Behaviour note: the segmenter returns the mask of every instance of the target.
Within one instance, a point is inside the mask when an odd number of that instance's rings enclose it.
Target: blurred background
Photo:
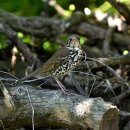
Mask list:
[[[51,16],[58,15],[56,9],[50,5],[54,5],[52,4],[55,3],[55,2],[65,10],[65,16],[69,16],[74,12],[78,10],[88,14],[90,12],[94,12],[98,10],[105,13],[105,12],[113,14],[118,12],[106,1],[104,0],[97,1],[99,0],[86,0],[79,2],[76,0],[57,0],[25,0],[21,1],[13,0],[1,0],[0,3],[0,7],[5,10],[14,13],[15,15],[22,16],[34,16],[41,15],[41,13],[47,11],[48,15]],[[118,0],[121,2],[125,3],[129,6],[130,5],[130,1],[128,0]]]
[[[89,23],[106,28],[111,26],[116,28],[119,32],[126,30],[126,25],[125,27],[124,19],[116,8],[112,6],[110,1],[104,0],[84,0],[80,2],[76,0],[44,0],[24,0],[20,1],[14,0],[1,0],[0,3],[0,8],[6,11],[11,13],[15,16],[29,17],[40,16],[43,18],[47,18],[46,17],[54,19],[55,22],[57,20],[56,19],[66,22],[69,20],[73,23],[74,18],[72,17],[75,13],[76,12],[84,14],[84,16],[80,15],[76,18],[78,19],[77,22],[86,21]],[[48,58],[56,51],[66,42],[67,38],[70,34],[68,33],[79,33],[81,40],[81,44],[83,44],[87,43],[87,46],[91,46],[95,45],[95,40],[93,39],[99,39],[94,36],[87,34],[84,38],[84,36],[86,34],[82,34],[82,32],[71,31],[67,29],[67,31],[63,32],[58,32],[62,34],[60,36],[58,33],[59,39],[54,37],[58,34],[56,34],[53,36],[45,36],[43,35],[36,37],[32,34],[31,36],[28,32],[26,33],[21,31],[23,30],[19,29],[16,29],[17,35],[22,41],[24,45],[25,44],[34,52],[36,52],[39,58],[44,61]],[[9,39],[7,39],[5,35],[0,35],[0,59],[5,61],[6,60],[11,59],[13,54],[14,55],[14,59],[19,59],[19,58],[23,60],[26,59],[22,53],[18,51],[16,47],[11,43]],[[126,4],[128,8],[130,5],[130,1],[128,0],[120,0],[118,1],[124,4]],[[128,53],[128,50],[125,48],[121,48],[117,51],[122,54],[124,53]],[[12,67],[10,67],[7,61],[7,68],[8,68],[12,69],[15,63],[11,63]],[[4,19],[2,15],[0,20]],[[10,20],[11,19],[6,20],[9,22]],[[16,62],[14,61],[12,59],[12,62]],[[3,64],[1,64],[2,66],[3,68]],[[14,25],[12,26],[15,26],[15,22]],[[90,55],[91,57],[91,54],[87,54]],[[17,67],[16,65],[15,70]],[[80,21],[81,18],[82,20]],[[97,41],[100,42],[102,41]]]

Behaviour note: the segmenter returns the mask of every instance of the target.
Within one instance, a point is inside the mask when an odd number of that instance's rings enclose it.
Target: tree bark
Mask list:
[[[13,111],[11,110],[7,104],[7,99],[3,100],[1,96],[0,101],[0,119],[2,122],[6,130],[12,130],[25,126],[31,126],[32,112],[31,105],[29,101],[29,97],[28,96],[26,87],[27,87],[29,92],[34,109],[35,113],[34,112],[34,117],[35,127],[58,127],[69,128],[73,130],[118,130],[118,120],[119,122],[118,110],[116,107],[100,98],[87,98],[83,96],[72,93],[68,95],[65,95],[59,90],[40,89],[29,85],[25,86],[26,85],[19,85],[17,86],[8,88],[8,91],[12,97],[15,106],[15,110]],[[0,125],[0,128],[2,128],[2,125]]]

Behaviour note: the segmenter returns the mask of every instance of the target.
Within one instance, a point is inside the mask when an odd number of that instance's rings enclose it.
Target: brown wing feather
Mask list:
[[[22,79],[22,80],[26,80],[28,78],[33,77],[40,78],[38,77],[50,76],[52,71],[53,70],[55,70],[53,69],[60,65],[64,63],[68,59],[69,51],[68,49],[64,47],[64,48],[61,49],[57,52],[49,59],[42,65],[44,66],[42,66],[38,69],[33,72],[27,76],[23,78]]]

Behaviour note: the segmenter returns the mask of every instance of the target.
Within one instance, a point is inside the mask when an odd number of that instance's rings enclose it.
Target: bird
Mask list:
[[[70,73],[80,62],[84,54],[84,53],[81,47],[80,43],[80,39],[79,35],[75,34],[74,34],[70,36],[69,36],[65,46],[63,47],[54,54],[53,54],[51,58],[46,61],[43,65],[30,74],[20,79],[20,81],[25,81],[29,78],[34,77],[34,78],[51,77],[55,79],[55,80],[58,84],[63,92],[64,93],[66,93],[66,89],[62,83],[61,83],[59,79],[60,77]]]

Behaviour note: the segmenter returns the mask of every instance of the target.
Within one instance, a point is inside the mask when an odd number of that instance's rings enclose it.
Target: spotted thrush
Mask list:
[[[65,88],[58,79],[61,76],[65,75],[69,73],[78,65],[81,60],[83,56],[83,52],[81,48],[80,41],[80,39],[78,35],[71,35],[68,39],[66,45],[58,51],[48,60],[39,68],[27,76],[21,79],[21,81],[24,81],[31,77],[39,78],[46,77],[53,77],[59,85],[64,93],[66,89]]]

